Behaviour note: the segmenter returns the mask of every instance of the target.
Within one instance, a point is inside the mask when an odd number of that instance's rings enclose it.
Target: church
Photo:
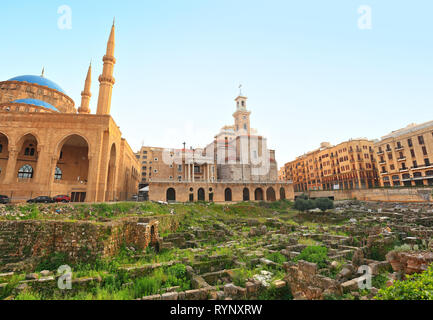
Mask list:
[[[90,65],[86,78],[80,106],[76,108],[74,102],[59,85],[45,77],[43,71],[40,76],[30,75],[17,76],[5,81],[0,82],[0,194],[9,196],[13,202],[21,202],[39,196],[70,195],[73,202],[96,202],[128,200],[137,193],[140,171],[140,165],[127,141],[122,137],[122,133],[110,114],[112,92],[115,81],[113,73],[116,60],[114,56],[115,44],[115,27],[113,22],[108,42],[106,53],[103,59],[103,71],[99,78],[99,93],[96,113],[92,114],[90,109],[92,69]]]

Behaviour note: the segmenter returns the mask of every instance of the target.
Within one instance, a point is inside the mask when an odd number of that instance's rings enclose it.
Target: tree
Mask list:
[[[320,198],[315,200],[315,207],[319,208],[322,212],[325,212],[326,210],[333,209],[334,207],[333,201],[328,198]]]
[[[300,198],[299,198],[295,201],[294,208],[297,210],[302,212],[315,208],[315,204],[314,201],[309,199],[307,200]]]

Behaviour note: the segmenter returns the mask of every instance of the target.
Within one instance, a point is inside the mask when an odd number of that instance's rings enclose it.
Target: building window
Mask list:
[[[154,160],[156,163],[158,160],[158,158],[155,157]]]
[[[2,153],[3,146],[4,145],[0,144],[0,153]]]
[[[407,142],[408,140],[408,146],[411,147],[413,146],[412,139],[408,139]]]
[[[418,141],[421,146],[422,144],[423,146],[424,142],[423,136],[418,136]]]
[[[62,178],[62,172],[60,168],[56,167],[55,171],[55,175],[54,176],[55,180],[61,180]]]
[[[33,178],[33,168],[29,165],[25,165],[19,169],[18,174],[18,178],[21,179],[29,179]]]
[[[424,159],[425,162],[425,166],[430,166],[431,165],[429,159],[428,158]]]
[[[178,181],[182,181],[182,176],[178,176]]]
[[[178,172],[182,172],[182,165],[178,165]]]
[[[414,150],[412,149],[410,150],[412,158],[416,157],[415,156]]]
[[[425,146],[422,147],[423,155],[427,155],[427,151]]]
[[[154,173],[158,173],[158,170],[156,169],[155,168]]]
[[[172,180],[173,178],[173,176],[169,176],[169,180]]]

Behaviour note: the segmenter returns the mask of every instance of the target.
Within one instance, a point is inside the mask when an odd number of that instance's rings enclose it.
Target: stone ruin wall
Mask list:
[[[34,220],[22,221],[0,221],[0,271],[16,270],[34,267],[42,258],[54,253],[66,253],[71,262],[77,262],[81,259],[91,259],[98,256],[102,258],[116,255],[123,244],[134,247],[138,250],[144,250],[151,244],[156,246],[159,242],[159,221],[151,218],[129,218],[110,222],[98,222],[78,221],[74,222],[64,221],[38,221]]]
[[[310,191],[309,194],[311,198],[330,197],[334,197],[335,200],[340,200],[355,199],[362,201],[370,201],[393,202],[431,202],[432,200],[433,188],[399,188],[397,189],[372,189],[350,190],[319,191]],[[298,196],[302,193],[297,193],[294,195]]]

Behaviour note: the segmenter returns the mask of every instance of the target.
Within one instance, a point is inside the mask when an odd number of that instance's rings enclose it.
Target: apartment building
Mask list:
[[[433,120],[422,124],[411,124],[404,128],[394,131],[387,135],[382,137],[380,141],[376,142],[374,146],[377,157],[380,181],[380,185],[387,187],[433,185],[433,164],[430,162],[433,161]]]
[[[374,150],[374,142],[364,138],[346,141],[334,146],[327,142],[322,143],[320,147],[297,158],[293,161],[285,164],[285,181],[293,181],[294,192],[303,192],[311,190],[341,190],[350,189],[371,188],[379,184],[376,161]]]

